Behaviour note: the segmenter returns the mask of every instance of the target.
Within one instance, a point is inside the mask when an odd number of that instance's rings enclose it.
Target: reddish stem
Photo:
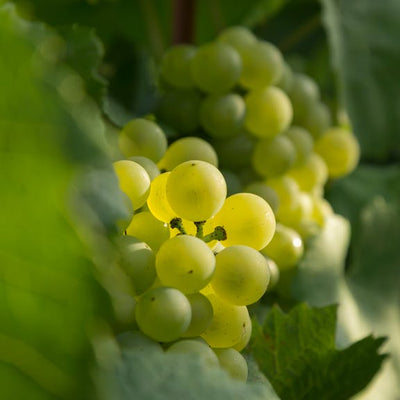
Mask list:
[[[195,0],[173,0],[173,44],[188,43],[192,43],[194,34],[194,24],[195,4]]]

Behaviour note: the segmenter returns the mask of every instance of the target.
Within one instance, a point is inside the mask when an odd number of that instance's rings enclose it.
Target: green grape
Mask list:
[[[249,342],[251,338],[252,328],[251,320],[250,319],[250,323],[246,325],[246,328],[243,335],[242,335],[241,339],[232,346],[231,347],[239,352],[245,349]]]
[[[217,295],[227,302],[237,305],[248,305],[254,303],[259,300],[266,291],[270,278],[270,274],[266,259],[256,250],[248,246],[236,245],[227,248],[218,253],[216,257],[216,265],[215,272],[211,281],[211,285]]]
[[[129,225],[131,220],[132,220],[134,214],[134,210],[130,199],[124,192],[120,192],[122,196],[122,201],[125,206],[126,212],[126,216],[120,218],[115,221],[119,233],[124,233],[126,229]]]
[[[135,309],[136,321],[141,331],[154,340],[161,342],[170,342],[178,339],[187,329],[190,324],[191,316],[191,309],[189,301],[184,294],[175,288],[163,287],[158,287],[145,292],[138,300]]]
[[[177,217],[176,213],[172,209],[167,199],[166,191],[166,187],[170,172],[166,172],[161,174],[154,179],[151,183],[150,190],[147,200],[147,205],[150,211],[154,217],[163,222],[169,223],[173,218]]]
[[[188,294],[187,297],[190,303],[192,312],[192,316],[190,324],[187,330],[183,333],[182,337],[195,337],[201,335],[208,327],[211,323],[213,318],[213,309],[211,303],[205,295],[201,293],[194,293],[192,294]]]
[[[273,189],[278,196],[279,200],[279,207],[276,214],[279,214],[280,209],[289,209],[295,206],[300,190],[298,185],[296,181],[292,178],[286,175],[281,176],[266,180],[266,185]]]
[[[144,168],[136,162],[127,160],[121,160],[113,163],[114,170],[118,178],[120,189],[128,196],[132,203],[133,209],[136,210],[144,205],[150,192],[150,179],[148,174]]]
[[[265,183],[260,181],[255,181],[245,186],[243,192],[252,193],[259,196],[265,200],[271,207],[275,215],[279,207],[279,197],[275,190],[269,186]]]
[[[165,134],[155,122],[142,118],[138,118],[130,121],[124,126],[119,135],[119,146],[122,153],[125,157],[140,156],[146,157],[157,163],[162,158],[167,148],[167,140]]]
[[[278,48],[271,43],[259,40],[244,47],[239,51],[243,61],[242,72],[239,81],[241,85],[248,89],[254,89],[275,84],[280,78],[283,72],[283,58],[281,53]]]
[[[167,182],[166,191],[168,202],[179,217],[193,221],[204,221],[215,215],[223,205],[227,191],[226,183],[220,171],[215,167],[207,162],[196,160],[191,160],[183,163],[174,168],[171,172]]]
[[[348,174],[354,170],[358,163],[360,155],[360,149],[358,141],[352,133],[341,128],[330,128],[315,144],[315,151],[325,160],[328,170],[329,177],[336,178],[341,177]]]
[[[227,185],[227,195],[230,196],[230,195],[238,193],[242,191],[242,186],[239,178],[238,175],[233,172],[229,170],[223,169],[220,170],[223,175]]]
[[[313,202],[310,195],[305,192],[300,192],[297,197],[293,207],[287,208],[282,207],[278,210],[277,219],[280,222],[285,225],[287,225],[296,229],[298,226],[311,219],[312,210],[313,206]]]
[[[190,133],[197,129],[199,123],[198,112],[201,102],[201,96],[197,91],[188,89],[186,90],[173,89],[175,90],[170,90],[164,93],[159,102],[157,110],[157,116],[168,125],[176,130],[180,133]]]
[[[232,348],[228,348],[224,349],[215,349],[215,354],[217,355],[221,368],[225,370],[232,378],[239,381],[246,382],[248,374],[248,368],[246,359],[236,350]]]
[[[261,250],[261,253],[269,257],[275,261],[280,270],[287,270],[295,267],[303,255],[304,251],[303,241],[300,235],[295,230],[278,223],[276,227],[276,231],[274,236],[270,243],[266,247]]]
[[[186,354],[192,356],[198,356],[201,361],[208,367],[219,367],[219,361],[217,356],[211,348],[205,343],[201,342],[197,340],[189,339],[180,340],[171,345],[167,350],[167,353],[182,354]]]
[[[252,158],[252,165],[257,173],[264,177],[269,178],[283,174],[293,165],[296,160],[296,148],[289,138],[281,134],[274,137],[261,140],[256,144]]]
[[[206,243],[200,239],[189,235],[180,235],[169,239],[163,243],[156,256],[156,266],[157,274],[161,281],[164,285],[174,287],[187,294],[194,293],[205,287],[211,279],[215,269],[215,257],[213,253]]]
[[[196,52],[196,47],[189,45],[174,45],[165,52],[161,61],[161,75],[168,84],[180,88],[191,88],[194,84],[190,71],[190,62]]]
[[[193,160],[199,160],[207,162],[218,168],[218,157],[216,152],[212,146],[206,140],[196,137],[187,137],[176,140],[169,146],[163,158],[159,163],[159,169],[170,171],[183,162]]]
[[[319,98],[320,96],[318,85],[316,83],[312,78],[303,74],[297,73],[293,75],[293,79],[291,87],[288,93],[293,107],[294,120],[300,122],[307,112]]]
[[[268,287],[268,291],[272,290],[277,284],[279,282],[280,274],[279,269],[275,261],[270,258],[265,256],[266,260],[267,260],[268,266],[270,273],[270,281]]]
[[[123,236],[118,238],[116,245],[118,257],[118,263],[123,270],[130,278],[136,295],[141,294],[151,287],[156,278],[155,260],[155,256],[153,251],[147,244],[132,236]]]
[[[302,165],[308,158],[311,154],[313,150],[314,144],[313,138],[309,132],[303,128],[296,126],[292,126],[285,132],[285,136],[289,138],[293,144],[296,150],[296,157],[295,166]]]
[[[131,222],[126,231],[128,235],[135,237],[144,242],[147,243],[154,252],[157,252],[160,247],[170,236],[169,225],[155,218],[151,212],[144,211],[140,213],[135,214]]]
[[[234,171],[240,170],[249,164],[255,143],[251,137],[243,132],[242,132],[237,136],[220,140],[213,140],[212,143],[218,155],[218,157],[221,167],[233,170]]]
[[[259,196],[249,193],[238,193],[227,198],[222,208],[214,218],[214,225],[221,226],[226,230],[227,239],[221,242],[226,247],[241,244],[260,250],[268,244],[274,234],[275,228],[275,219],[273,211],[267,202]]]
[[[287,95],[281,89],[274,87],[267,87],[265,88],[254,89],[247,94],[245,98],[246,109],[245,126],[250,133],[260,138],[266,138],[275,136],[286,129],[291,123],[293,112],[291,103]]]
[[[324,186],[328,178],[328,171],[327,166],[323,158],[316,153],[312,153],[302,165],[292,169],[287,174],[294,179],[298,184],[300,189],[304,191],[309,192],[313,191],[316,187],[320,187]]]
[[[324,132],[330,128],[332,124],[332,120],[329,108],[321,102],[317,101],[308,107],[306,112],[301,121],[301,125],[307,129],[312,135],[315,140],[316,140],[324,134]]]
[[[294,79],[293,77],[293,73],[290,67],[287,63],[284,62],[282,73],[280,78],[276,84],[275,85],[287,93],[290,91]]]
[[[243,99],[240,95],[233,93],[229,93],[225,94],[212,94],[205,98],[202,103],[200,109],[200,122],[203,127],[210,136],[216,139],[230,137],[239,134],[245,117],[245,104]]]
[[[228,303],[221,299],[215,293],[211,293],[207,295],[212,305],[214,314],[213,319],[210,325],[201,335],[212,348],[224,348],[233,346],[242,340],[242,338],[248,334],[248,330],[251,330],[251,322],[248,311],[246,306],[238,306]]]
[[[212,93],[222,93],[227,91],[233,87],[238,81],[242,68],[242,62],[238,52],[232,46],[222,43],[214,42],[200,46],[191,61],[191,71],[192,77],[195,83],[202,91]]]
[[[135,162],[139,164],[145,169],[149,176],[151,181],[160,174],[160,172],[156,164],[150,159],[146,157],[140,156],[131,156],[133,157],[129,157],[129,160]]]
[[[163,351],[161,345],[157,342],[151,339],[139,331],[128,331],[120,333],[115,337],[120,347],[124,352],[129,351],[139,352],[147,355],[150,351],[162,353]]]
[[[245,27],[241,26],[233,26],[225,29],[220,33],[217,39],[219,42],[224,43],[230,45],[236,49],[239,53],[247,47],[257,42],[257,39],[251,31]]]
[[[313,207],[311,216],[312,220],[316,222],[319,227],[322,228],[324,227],[329,216],[333,215],[333,210],[331,206],[327,200],[319,196],[314,196],[313,199]]]

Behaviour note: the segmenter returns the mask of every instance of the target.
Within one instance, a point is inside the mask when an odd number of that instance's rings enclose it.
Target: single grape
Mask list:
[[[189,133],[195,131],[199,124],[198,112],[201,102],[201,95],[195,90],[185,90],[173,89],[175,90],[170,90],[164,93],[160,100],[157,110],[157,116],[163,121],[171,127],[175,129],[180,133]]]
[[[336,178],[341,177],[348,174],[354,170],[358,163],[360,155],[360,149],[358,141],[352,133],[340,128],[330,128],[315,144],[315,151],[325,160],[328,170],[329,177]]]
[[[228,348],[224,349],[215,349],[215,354],[217,355],[221,368],[225,370],[232,378],[239,381],[246,382],[248,374],[248,368],[246,359],[236,350],[232,348]]]
[[[242,168],[249,164],[255,143],[254,139],[242,131],[239,135],[234,137],[211,141],[217,153],[221,167],[233,170],[234,171],[242,170]]]
[[[302,165],[308,158],[312,153],[314,145],[313,138],[309,132],[303,128],[296,126],[292,126],[284,133],[286,137],[288,137],[293,144],[296,150],[296,155],[295,166]]]
[[[327,166],[324,160],[321,156],[316,153],[312,153],[303,164],[295,168],[291,169],[287,174],[294,179],[298,184],[301,190],[309,192],[313,191],[316,187],[320,187],[324,186],[327,181],[328,177],[328,171]]]
[[[217,39],[219,42],[224,43],[230,45],[236,49],[239,53],[246,48],[251,45],[257,42],[257,38],[255,36],[248,28],[241,26],[232,26],[223,30],[219,35]]]
[[[301,120],[301,125],[309,131],[312,135],[315,140],[316,140],[323,135],[325,131],[329,129],[332,125],[332,119],[331,114],[329,109],[326,105],[319,101],[314,101],[308,108]]]
[[[143,206],[146,201],[150,191],[150,177],[144,168],[136,162],[127,160],[121,160],[113,163],[114,170],[118,178],[120,188],[130,199],[135,210]]]
[[[196,137],[186,137],[177,140],[169,146],[163,158],[159,163],[159,168],[165,170],[170,171],[183,162],[191,160],[199,160],[207,162],[218,168],[218,157],[216,152],[212,146],[206,140]]]
[[[154,340],[161,342],[170,342],[178,339],[187,329],[190,324],[191,316],[191,309],[189,301],[183,293],[176,289],[167,287],[157,287],[146,292],[139,298],[135,308],[136,320],[139,327],[142,332]]]
[[[252,164],[256,172],[262,176],[268,178],[284,174],[294,163],[296,160],[296,149],[292,141],[284,135],[280,134],[272,138],[266,138],[259,141],[255,146],[252,158]]]
[[[298,226],[303,224],[311,220],[311,216],[313,207],[313,202],[310,195],[305,192],[300,192],[297,197],[295,203],[290,207],[281,207],[278,211],[277,216],[277,220],[283,224],[297,229]]]
[[[216,294],[211,293],[207,295],[212,305],[214,314],[213,319],[210,325],[201,335],[212,348],[221,348],[232,347],[248,334],[248,330],[251,330],[251,322],[248,311],[246,306],[237,306],[229,303],[219,298]]]
[[[327,200],[319,196],[313,196],[313,208],[311,216],[312,220],[316,222],[320,228],[324,227],[328,218],[329,217],[333,214],[333,210],[331,206]]]
[[[287,270],[295,267],[303,255],[304,249],[302,238],[295,230],[278,223],[277,225],[275,234],[269,245],[262,249],[261,253],[269,257],[275,261],[280,270]]]
[[[297,73],[293,75],[293,80],[288,94],[290,98],[293,108],[293,112],[294,120],[300,122],[304,117],[308,111],[319,98],[320,96],[319,89],[317,84],[310,76],[303,74]]]
[[[151,181],[160,174],[160,172],[155,162],[150,159],[146,157],[140,156],[131,156],[133,157],[129,157],[129,160],[135,162],[139,164],[145,169],[149,176]]]
[[[282,90],[287,93],[290,92],[291,87],[294,79],[293,77],[293,73],[289,65],[285,62],[284,63],[282,73],[279,80],[278,81],[275,85]]]
[[[192,312],[192,316],[190,324],[188,328],[182,336],[185,337],[195,337],[201,335],[208,327],[211,323],[213,318],[213,309],[211,303],[205,295],[201,293],[194,293],[192,294],[188,294],[187,297],[190,303]]]
[[[230,137],[239,134],[245,117],[245,104],[243,99],[240,95],[233,93],[229,93],[225,94],[212,94],[205,98],[202,103],[200,109],[200,122],[203,127],[210,136],[216,139]]]
[[[250,319],[250,323],[246,325],[246,328],[240,340],[233,345],[232,348],[240,352],[241,351],[245,349],[249,342],[251,338],[252,328],[251,320]]]
[[[196,84],[202,91],[210,93],[222,93],[227,91],[233,87],[238,81],[242,68],[242,60],[237,51],[232,46],[222,43],[214,42],[200,46],[191,61],[191,71],[192,77]]]
[[[279,207],[279,197],[276,191],[265,183],[261,181],[254,181],[245,186],[243,192],[252,193],[259,196],[265,200],[270,206],[275,214],[276,214]]]
[[[151,212],[146,211],[135,214],[131,222],[126,231],[128,235],[135,237],[144,242],[148,244],[154,252],[157,252],[162,244],[170,237],[169,225],[155,218]]]
[[[226,230],[227,239],[221,242],[226,247],[239,244],[245,245],[253,248],[259,250],[266,246],[270,242],[275,230],[275,219],[273,211],[267,202],[259,196],[249,193],[238,193],[227,198],[222,208],[214,218],[214,225],[221,226]]]
[[[208,367],[219,367],[220,365],[217,355],[214,352],[206,343],[201,342],[197,340],[189,339],[180,340],[171,345],[167,350],[167,353],[181,354],[185,354],[196,357],[199,357],[202,362]]]
[[[258,40],[244,47],[240,51],[243,63],[242,72],[239,81],[241,85],[248,89],[254,89],[275,84],[280,78],[283,72],[283,58],[281,53],[278,48],[271,43],[262,40]]]
[[[193,221],[204,221],[215,215],[223,205],[227,191],[226,183],[220,171],[215,167],[207,162],[196,160],[191,160],[183,163],[174,168],[171,172],[167,182],[166,191],[168,202],[179,217]]]
[[[215,257],[213,253],[206,243],[200,239],[189,235],[180,235],[169,239],[169,240],[163,243],[156,256],[156,266],[157,274],[161,281],[164,285],[174,287],[185,293],[194,293],[205,287],[211,279],[215,269]]]
[[[163,222],[169,223],[173,218],[177,217],[176,213],[172,209],[167,199],[166,190],[166,186],[167,182],[170,172],[166,172],[158,176],[151,182],[150,191],[147,200],[147,205],[150,211],[154,217]]]
[[[216,265],[215,272],[211,281],[211,285],[217,295],[227,302],[237,305],[248,305],[254,303],[259,300],[266,291],[270,278],[270,273],[266,259],[256,250],[248,246],[236,245],[227,248],[218,253],[216,257]]]
[[[269,179],[266,182],[267,186],[273,189],[278,196],[279,200],[279,207],[277,211],[279,215],[280,208],[285,209],[292,208],[296,204],[298,195],[299,195],[300,191],[299,187],[296,181],[292,178],[286,175],[281,176]]]
[[[259,88],[251,90],[245,97],[246,110],[245,125],[249,132],[260,138],[273,137],[286,129],[291,123],[293,112],[291,103],[287,95],[281,89],[274,87],[268,87],[264,88]]]
[[[131,236],[122,236],[117,239],[116,246],[118,257],[118,264],[130,278],[136,295],[141,294],[151,287],[154,282],[156,277],[155,260],[155,255],[151,248],[145,243]]]
[[[180,88],[191,88],[194,84],[190,71],[190,62],[196,52],[195,46],[187,45],[174,45],[165,52],[161,61],[161,75],[168,84]]]
[[[134,211],[132,203],[130,199],[125,193],[121,191],[120,193],[122,198],[122,201],[125,207],[126,214],[124,216],[120,216],[115,222],[117,227],[120,234],[124,233],[126,229],[129,225],[131,220],[132,220],[134,213]]]
[[[167,148],[167,140],[165,135],[161,128],[154,122],[143,118],[136,118],[127,123],[120,132],[119,139],[119,146],[122,153],[125,157],[138,156],[146,157],[157,163],[164,154]]]
[[[270,271],[270,281],[268,287],[268,291],[272,290],[277,284],[279,282],[280,274],[279,269],[275,261],[269,257],[265,256],[266,259],[268,264],[268,267]]]

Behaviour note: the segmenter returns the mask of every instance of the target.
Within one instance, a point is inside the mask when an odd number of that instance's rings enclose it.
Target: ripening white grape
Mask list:
[[[236,350],[232,348],[228,348],[224,349],[214,349],[216,355],[217,355],[221,368],[225,370],[233,379],[245,382],[247,381],[248,371],[248,367],[246,359]]]
[[[213,309],[211,303],[205,295],[199,292],[200,293],[187,294],[186,296],[189,301],[191,306],[192,316],[190,324],[188,328],[182,336],[185,337],[196,337],[202,334],[208,327],[211,323],[213,318]]]

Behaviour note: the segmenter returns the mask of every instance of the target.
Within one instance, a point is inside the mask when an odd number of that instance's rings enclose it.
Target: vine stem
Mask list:
[[[194,26],[195,4],[195,0],[173,0],[173,44],[188,43],[192,43],[194,35]]]

